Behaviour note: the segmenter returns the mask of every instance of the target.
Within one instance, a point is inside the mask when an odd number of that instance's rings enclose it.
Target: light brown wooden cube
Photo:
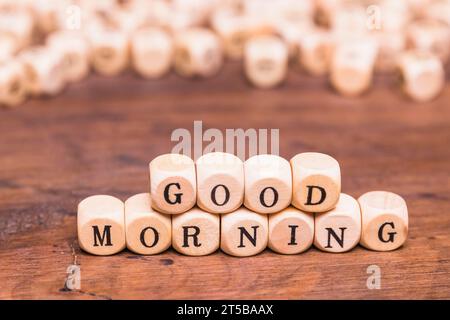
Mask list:
[[[0,29],[2,33],[7,33],[15,37],[18,48],[22,49],[30,45],[32,40],[34,23],[32,15],[27,11],[16,8],[8,8],[10,9],[0,10]]]
[[[235,211],[221,216],[221,242],[220,246],[221,250],[230,255],[240,257],[250,256],[255,255],[263,251],[266,247],[268,243],[268,216],[259,214],[242,207]]]
[[[373,34],[374,38],[377,42],[379,50],[376,58],[375,67],[375,71],[380,72],[392,72],[396,70],[398,64],[398,60],[402,53],[406,47],[406,38],[404,33],[396,32],[377,32]]]
[[[244,199],[244,203],[247,208],[253,211],[264,214],[274,213],[282,210],[290,205],[292,198],[292,174],[290,165],[288,161],[276,155],[257,155],[252,157],[245,161],[244,166],[245,186]]]
[[[305,251],[311,247],[314,237],[314,214],[301,211],[293,207],[289,207],[279,212],[271,215],[269,215],[269,235],[268,244],[269,248],[278,253],[283,254],[297,254]]]
[[[203,211],[196,207],[187,212],[179,215],[173,216],[172,227],[172,245],[174,249],[180,253],[191,256],[202,256],[210,254],[219,249],[220,243],[220,217],[218,215]]]
[[[298,57],[300,48],[300,40],[307,36],[312,32],[313,28],[313,22],[308,18],[303,19],[299,20],[291,20],[285,19],[282,17],[273,22],[276,33],[279,34],[288,47],[289,57],[292,59]]]
[[[202,156],[196,161],[197,177],[197,205],[204,210],[213,213],[226,213],[234,211],[242,205],[244,197],[244,170],[242,160],[230,153],[212,152]]]
[[[18,61],[14,60],[11,60],[0,65],[0,104],[9,107],[13,107],[18,105],[24,102],[26,97],[26,83],[24,70],[22,65]]]
[[[95,255],[110,255],[115,254],[123,250],[126,246],[124,210],[124,203],[120,200],[114,197],[106,195],[96,195],[87,198],[80,202],[78,206],[77,220],[78,230],[78,241],[81,248],[85,251]]]
[[[149,193],[142,193],[133,196],[125,201],[125,217],[126,239],[126,244],[128,249],[138,254],[149,255],[157,254],[166,250],[171,246],[172,238],[172,233],[171,216],[154,211],[151,206],[151,197]]]
[[[131,39],[132,63],[135,71],[145,78],[158,78],[167,73],[171,68],[173,56],[173,43],[172,39],[168,33],[161,29],[152,27],[147,27],[149,28],[142,29],[133,34]]]
[[[311,29],[311,31],[307,34],[299,39],[299,48],[300,46],[299,59],[300,65],[309,73],[316,76],[324,75],[328,73],[330,68],[331,59],[335,43],[332,34],[327,30],[321,28]]]
[[[411,50],[402,54],[399,60],[399,70],[401,74],[403,91],[410,97],[415,100],[421,102],[429,101],[437,97],[444,87],[445,81],[445,72],[441,60],[436,56],[428,52],[415,50]]]
[[[320,250],[329,252],[338,253],[349,251],[359,243],[361,236],[361,213],[357,200],[347,194],[341,193],[339,200],[335,208],[325,213],[315,213],[315,228],[314,245]]]
[[[149,165],[150,181],[150,187],[152,198],[152,204],[153,208],[160,212],[168,214],[179,214],[188,211],[195,205],[197,191],[195,165],[192,159],[186,156],[179,154],[166,154],[157,157],[151,161]]]
[[[252,38],[248,41],[245,47],[245,59],[244,63],[245,73],[249,81],[254,85],[261,88],[270,88],[278,85],[283,82],[287,75],[288,57],[288,49],[285,43],[280,39],[274,36],[260,36]]]
[[[306,153],[301,153],[293,157],[290,161],[292,169],[293,185],[292,205],[303,211],[312,212],[324,212],[330,210],[335,207],[339,199],[341,188],[341,177],[339,164],[335,159],[328,155],[320,153],[308,152]]]
[[[394,250],[403,245],[407,238],[408,232],[408,210],[405,200],[400,196],[391,192],[381,191],[374,191],[363,194],[358,200],[361,209],[362,221],[362,234],[360,244],[369,249],[377,251],[387,251]]]

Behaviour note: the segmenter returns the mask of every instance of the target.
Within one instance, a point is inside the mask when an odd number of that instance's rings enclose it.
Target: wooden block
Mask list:
[[[450,26],[450,1],[448,0],[439,0],[435,1],[431,1],[431,3],[427,3],[427,5],[422,7],[421,9],[422,14],[423,12],[426,18],[443,22]],[[430,2],[429,0],[423,0],[426,1]]]
[[[2,48],[0,51],[0,64],[4,63],[11,59],[12,59],[19,49],[19,42],[15,36],[9,33],[5,32],[0,32],[0,47]]]
[[[404,33],[396,32],[383,32],[377,32],[373,34],[374,38],[377,42],[379,48],[378,53],[375,64],[375,72],[394,72],[397,68],[399,58],[406,47],[406,38]]]
[[[311,29],[304,37],[300,38],[299,45],[300,49],[299,56],[299,64],[309,73],[316,76],[324,75],[328,73],[330,68],[331,59],[334,47],[334,39],[332,35],[328,30],[320,28]]]
[[[264,35],[252,38],[246,43],[245,50],[245,56],[244,67],[246,76],[251,83],[257,87],[264,88],[270,88],[278,85],[283,82],[287,74],[288,56],[288,49],[285,43],[277,37]]]
[[[293,194],[292,205],[303,211],[312,212],[324,212],[330,210],[335,207],[339,199],[341,188],[341,177],[339,164],[335,159],[328,155],[320,153],[309,152],[307,153],[301,153],[293,157],[290,161],[292,169],[293,183]]]
[[[9,107],[13,107],[18,105],[24,102],[26,98],[26,82],[24,70],[22,66],[17,60],[11,60],[3,64],[0,64],[0,105]]]
[[[213,152],[202,156],[196,161],[197,177],[197,205],[204,210],[213,213],[226,213],[234,211],[242,205],[244,196],[244,175],[243,162],[237,157],[229,153]]]
[[[194,208],[187,212],[179,215],[173,216],[172,227],[172,245],[174,249],[180,253],[191,256],[201,256],[210,254],[219,249],[220,243],[220,219],[219,215],[214,214],[203,211],[198,208]]]
[[[138,254],[149,255],[161,253],[166,250],[171,246],[172,238],[172,232],[171,217],[167,215],[159,213],[153,210],[151,206],[151,197],[149,193],[143,193],[132,196],[125,201],[125,216],[126,238],[126,244],[128,249]]]
[[[131,39],[132,59],[132,63],[135,71],[145,78],[158,78],[168,73],[172,65],[173,51],[173,43],[172,39],[168,33],[161,29],[152,27],[147,27],[149,28],[141,29],[132,35]]]
[[[403,91],[412,99],[421,102],[429,101],[437,97],[444,87],[445,83],[445,71],[441,60],[433,54],[423,51],[411,50],[402,54],[399,60],[399,70],[401,75]]]
[[[0,10],[0,29],[2,33],[7,33],[14,36],[17,41],[17,45],[19,49],[23,49],[31,44],[33,32],[34,24],[33,18],[30,12],[25,10],[21,10],[17,8],[12,8]]]
[[[282,210],[290,205],[292,198],[292,176],[290,164],[287,160],[275,155],[257,155],[248,159],[244,164],[245,186],[244,199],[244,203],[247,208],[253,211],[264,214],[274,213]]]
[[[188,211],[195,205],[197,191],[196,180],[195,165],[192,159],[186,156],[178,154],[166,154],[157,157],[151,161],[149,165],[150,181],[150,187],[152,198],[152,207],[160,212],[168,214],[179,214]]]
[[[222,48],[218,37],[210,30],[203,28],[191,28],[178,33],[175,39],[175,45],[174,68],[181,75],[187,77],[193,77],[197,76],[202,77],[207,77],[215,75],[220,69],[223,62]]]
[[[314,245],[319,249],[323,251],[338,253],[349,251],[359,243],[361,236],[361,215],[360,208],[357,201],[352,197],[346,194],[341,193],[339,200],[335,208],[327,212],[315,214],[315,228]]]
[[[80,202],[78,206],[77,222],[78,228],[78,241],[81,248],[85,251],[95,255],[111,255],[122,251],[126,246],[125,226],[124,215],[124,203],[120,200],[114,197],[106,195],[96,195],[87,198]]]
[[[301,211],[293,207],[289,207],[279,212],[271,215],[269,215],[269,235],[268,244],[269,248],[278,253],[283,254],[297,254],[306,251],[312,245],[314,237],[314,214]]]
[[[235,211],[221,216],[221,250],[230,255],[240,257],[250,256],[255,255],[263,251],[266,247],[268,243],[268,216],[259,214],[242,207]]]
[[[408,212],[405,200],[400,196],[391,192],[381,191],[373,191],[364,194],[359,197],[358,201],[361,208],[362,222],[362,234],[360,244],[369,249],[377,251],[387,251],[394,250],[403,245],[407,238],[408,232]]]
[[[310,34],[313,27],[313,23],[307,16],[303,19],[299,20],[289,20],[282,17],[273,22],[276,32],[283,40],[287,44],[288,48],[289,58],[294,59],[299,56],[300,45],[298,44],[300,43],[299,39],[302,39]]]

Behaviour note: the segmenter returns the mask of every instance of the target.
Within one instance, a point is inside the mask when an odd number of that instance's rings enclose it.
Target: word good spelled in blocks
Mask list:
[[[276,155],[258,155],[251,157],[244,162],[233,154],[218,152],[203,154],[196,162],[183,154],[165,154],[157,157],[149,163],[150,180],[148,193],[136,194],[125,201],[106,195],[95,195],[82,200],[78,206],[78,239],[80,247],[85,251],[95,255],[113,255],[126,248],[136,254],[151,255],[162,253],[170,247],[182,254],[190,256],[205,256],[220,250],[231,256],[242,257],[255,255],[269,248],[276,253],[290,255],[305,252],[313,245],[321,251],[335,253],[347,252],[358,245],[374,251],[388,251],[397,249],[406,242],[408,231],[408,211],[405,200],[399,195],[384,191],[373,191],[364,194],[357,199],[341,191],[341,174],[339,162],[329,155],[313,152],[300,153],[288,161]]]

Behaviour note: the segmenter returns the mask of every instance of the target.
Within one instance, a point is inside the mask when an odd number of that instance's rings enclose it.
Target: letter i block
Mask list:
[[[201,256],[210,254],[219,249],[220,241],[220,217],[217,215],[203,211],[198,208],[194,208],[187,212],[173,217],[172,228],[172,245],[174,249],[180,253],[190,256]]]
[[[78,239],[80,247],[85,251],[95,255],[111,255],[119,252],[124,249],[126,245],[125,236],[124,209],[124,203],[120,200],[114,197],[105,195],[96,195],[87,198],[80,202],[78,206],[77,220],[78,230]]]
[[[135,253],[140,254],[148,255],[161,253],[170,247],[172,238],[171,235],[172,230],[171,223],[171,216],[159,213],[153,210],[151,206],[151,197],[149,193],[142,193],[133,196],[125,201],[125,214],[126,240],[127,248]]]
[[[152,205],[154,209],[162,213],[169,214],[179,214],[188,211],[195,205],[196,199],[196,180],[195,165],[192,159],[186,156],[178,154],[166,154],[158,157],[151,161],[149,165],[150,177],[150,187],[152,199]]]
[[[315,231],[314,244],[319,250],[337,253],[349,251],[357,245],[361,237],[361,213],[357,200],[347,194],[341,193],[337,206],[333,209],[325,213],[319,213],[315,215]]]
[[[244,196],[244,175],[243,162],[237,157],[229,153],[213,152],[204,155],[198,159],[196,164],[197,172],[197,203],[200,208],[211,213],[228,213],[234,211],[242,205]]]
[[[328,155],[320,153],[307,152],[299,154],[293,157],[290,162],[292,167],[293,185],[292,205],[303,211],[312,212],[324,212],[334,208],[338,201],[341,189],[341,177],[339,164],[335,159]]]
[[[406,241],[408,232],[408,212],[406,203],[402,197],[394,193],[382,191],[374,191],[363,194],[358,200],[361,208],[362,220],[362,230],[361,245],[369,249],[377,251],[388,251],[397,249]]]
[[[226,253],[233,256],[242,257],[256,255],[265,249],[268,243],[268,216],[259,214],[258,214],[243,207],[235,211],[221,216],[221,249]]]

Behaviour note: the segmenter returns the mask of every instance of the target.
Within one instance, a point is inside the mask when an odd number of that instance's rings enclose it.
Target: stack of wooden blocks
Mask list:
[[[408,215],[406,203],[399,195],[384,191],[367,192],[357,199],[341,192],[341,175],[339,163],[329,155],[311,152],[298,154],[289,161],[275,155],[256,155],[243,162],[235,155],[219,152],[204,154],[195,162],[189,157],[178,154],[164,154],[149,163],[150,181],[150,193],[137,194],[123,202],[115,197],[104,195],[95,195],[82,200],[78,207],[78,236],[80,248],[95,255],[109,255],[117,253],[126,248],[138,254],[149,255],[161,253],[171,246],[180,253],[191,256],[208,255],[220,249],[229,255],[243,257],[258,254],[267,247],[280,254],[297,254],[305,251],[313,245],[320,250],[337,253],[349,251],[359,243],[366,248],[378,251],[387,251],[399,248],[406,241],[408,230]]]

